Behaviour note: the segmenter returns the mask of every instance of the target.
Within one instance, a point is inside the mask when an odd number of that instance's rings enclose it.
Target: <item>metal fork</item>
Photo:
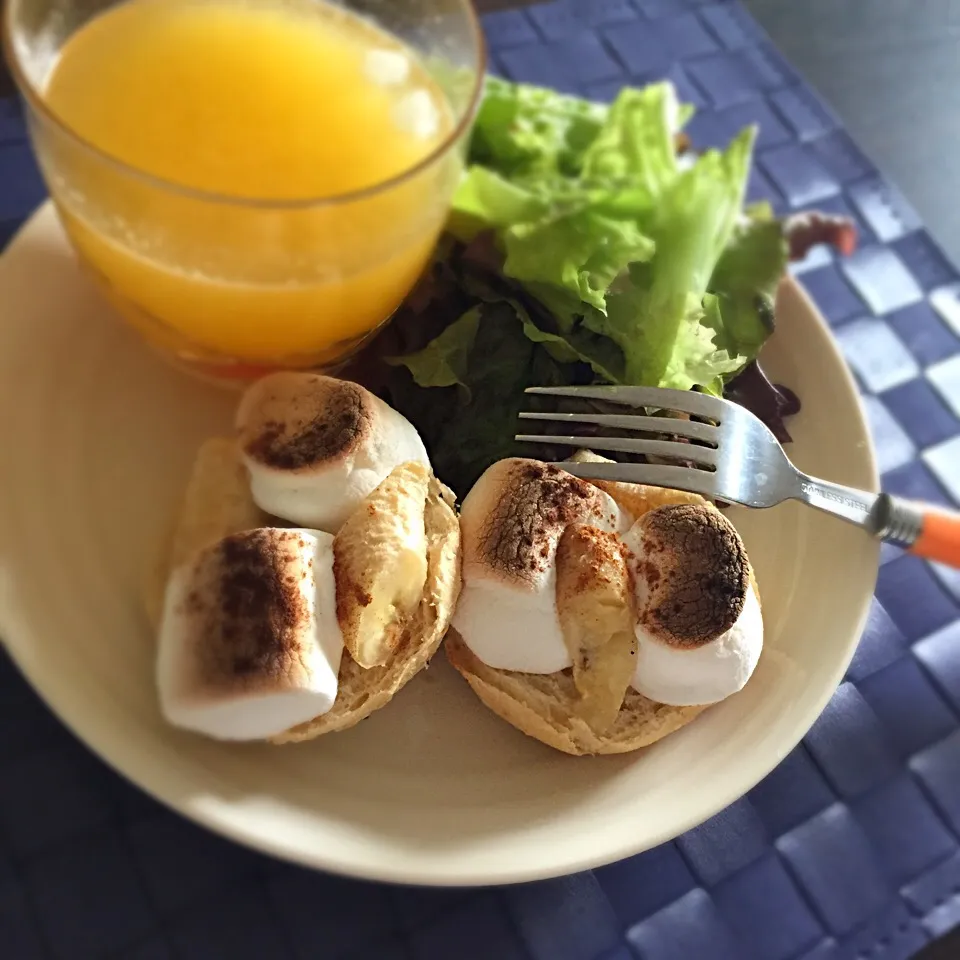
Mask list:
[[[668,435],[678,439],[663,439],[639,436],[517,435],[516,441],[586,448],[596,452],[616,452],[646,455],[678,463],[556,463],[560,468],[583,479],[644,484],[693,492],[705,497],[755,508],[768,508],[789,499],[797,500],[865,529],[872,536],[908,549],[915,554],[960,568],[960,514],[881,493],[872,493],[807,476],[793,465],[774,435],[760,419],[738,404],[694,392],[642,387],[593,387],[531,387],[526,393],[558,397],[600,401],[625,407],[682,413],[698,419],[683,419],[635,414],[526,412],[519,415],[523,420],[596,426],[636,434]]]

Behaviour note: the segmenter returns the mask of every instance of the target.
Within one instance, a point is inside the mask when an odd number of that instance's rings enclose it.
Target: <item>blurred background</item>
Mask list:
[[[955,263],[960,262],[960,0],[744,0],[746,6],[766,29],[785,56],[832,105],[846,127],[880,169],[898,185]]]

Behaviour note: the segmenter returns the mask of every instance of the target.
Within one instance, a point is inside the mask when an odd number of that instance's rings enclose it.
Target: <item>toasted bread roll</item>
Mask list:
[[[331,711],[271,739],[275,743],[287,743],[311,739],[322,734],[347,729],[387,704],[404,685],[425,667],[438,648],[446,633],[461,588],[460,527],[453,507],[455,500],[451,491],[431,475],[425,507],[425,524],[427,539],[427,575],[419,604],[406,622],[392,655],[385,664],[364,670],[350,656],[344,656],[339,675],[339,692]]]
[[[507,669],[488,657],[489,638],[463,634],[458,613],[445,645],[446,656],[488,707],[525,733],[569,754],[624,753],[652,743],[690,722],[711,703],[741,688],[753,671],[763,640],[757,586],[739,536],[726,518],[702,497],[676,491],[619,483],[592,483],[629,516],[629,523],[595,527],[586,510],[571,509],[551,557],[529,536],[518,541],[516,562],[552,562],[555,604],[569,660],[558,668],[546,670],[547,658],[538,655],[544,636],[534,636],[533,656],[529,648],[532,631],[497,623],[496,648],[500,661],[511,660],[519,666]],[[477,533],[489,529],[490,520],[481,511],[463,526],[465,556],[473,555]],[[492,517],[499,517],[513,509],[506,497],[482,504]],[[464,567],[464,596],[471,595],[473,569]],[[603,459],[584,451],[575,458],[582,462]],[[479,617],[467,624],[479,632],[483,622]],[[580,494],[581,503],[590,504],[590,495]]]
[[[156,581],[147,589],[147,609],[159,633],[165,634],[164,698],[183,726],[226,739],[265,737],[276,744],[307,740],[324,733],[347,729],[389,702],[398,690],[428,663],[446,632],[460,589],[460,532],[452,493],[420,462],[401,464],[364,498],[345,522],[342,542],[321,531],[282,529],[252,502],[237,442],[219,439],[206,442],[199,452],[172,538]],[[220,642],[207,645],[206,661],[229,662],[227,637],[239,635],[228,623],[231,611],[218,600],[226,575],[222,552],[229,537],[245,532],[264,549],[257,553],[264,576],[246,580],[249,590],[282,568],[286,576],[316,585],[306,605],[265,603],[259,623],[271,652],[244,682],[219,680],[208,670],[199,684],[201,658],[193,655],[215,621]],[[317,621],[322,619],[331,662],[335,661],[333,629],[341,645],[350,638],[336,673],[335,699],[326,711],[280,730],[267,728],[286,709],[300,709],[311,695],[319,705],[330,689],[319,664],[306,657],[309,636],[318,642]],[[255,715],[247,714],[239,727],[230,725],[231,703],[222,701],[224,689],[233,697],[267,694],[275,698]],[[272,537],[282,542],[288,533],[305,541],[304,556],[288,559],[259,541]],[[339,579],[354,599],[331,601],[320,587],[325,575],[328,540],[331,592],[339,553]],[[204,581],[204,603],[189,601],[191,589]],[[353,659],[351,649],[368,662],[380,661],[366,669]],[[167,591],[169,622],[165,622],[162,599]],[[372,603],[355,602],[365,591]],[[271,685],[265,677],[271,670],[278,679]],[[336,614],[330,629],[326,613]],[[200,625],[200,607],[206,618]]]
[[[541,675],[496,670],[483,664],[466,646],[455,630],[451,629],[443,647],[449,661],[462,674],[481,701],[495,713],[524,733],[556,749],[572,755],[592,755],[625,753],[647,746],[678,730],[698,716],[706,707],[672,707],[656,703],[628,688],[622,705],[612,726],[599,735],[575,709],[579,696],[570,671]]]
[[[177,517],[172,526],[169,539],[145,587],[145,605],[152,625],[159,624],[168,576],[203,548],[230,534],[271,524],[271,519],[254,503],[237,442],[232,438],[213,438],[204,442],[197,453]]]

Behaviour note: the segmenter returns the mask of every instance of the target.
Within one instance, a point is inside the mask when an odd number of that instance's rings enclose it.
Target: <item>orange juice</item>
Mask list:
[[[420,274],[436,240],[457,172],[455,160],[423,164],[448,138],[453,123],[444,96],[407,47],[365,21],[328,4],[251,0],[128,0],[87,22],[64,44],[47,80],[43,96],[50,110],[95,152],[68,138],[50,139],[39,151],[55,201],[77,248],[114,300],[148,337],[187,358],[263,363],[320,364],[336,360],[392,313]],[[399,176],[395,185],[371,190]],[[416,175],[400,176],[423,163]]]

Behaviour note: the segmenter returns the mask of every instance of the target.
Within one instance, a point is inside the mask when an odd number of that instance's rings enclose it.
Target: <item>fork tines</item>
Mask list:
[[[522,412],[519,419],[560,424],[586,425],[638,434],[652,434],[654,437],[533,434],[518,434],[515,439],[519,442],[549,444],[576,448],[588,448],[596,452],[617,452],[677,461],[706,470],[716,470],[719,432],[717,425],[667,416],[546,412]],[[638,387],[534,387],[525,392],[532,394],[603,401],[634,407],[645,407],[676,411],[694,416],[716,419],[723,402],[691,392]]]
[[[630,386],[584,386],[580,387],[530,387],[525,390],[527,394],[600,401],[637,408],[651,408],[676,411],[709,419],[719,423],[729,405],[727,401],[692,391]]]

